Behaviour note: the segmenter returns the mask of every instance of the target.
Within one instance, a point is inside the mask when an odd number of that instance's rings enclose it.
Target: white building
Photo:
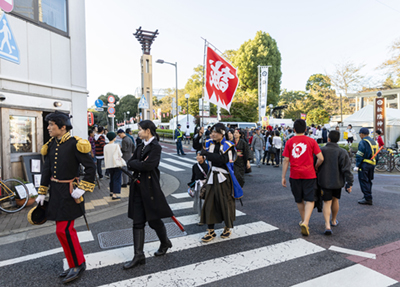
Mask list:
[[[21,155],[39,153],[42,146],[49,138],[44,119],[47,114],[56,110],[67,112],[73,115],[72,122],[73,127],[72,134],[87,139],[87,98],[86,61],[85,0],[74,1],[62,0],[14,0],[14,10],[6,15],[9,27],[19,51],[19,64],[0,58],[0,119],[1,141],[0,165],[2,169],[0,174],[3,178],[16,177],[23,177],[21,161]],[[9,53],[7,43],[0,47],[0,57]],[[3,22],[0,26],[0,42],[4,41],[4,37]]]

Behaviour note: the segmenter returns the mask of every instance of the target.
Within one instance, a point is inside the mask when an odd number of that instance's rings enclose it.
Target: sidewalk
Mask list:
[[[121,205],[127,205],[129,198],[129,186],[121,189],[120,199],[116,200],[111,200],[109,189],[109,180],[104,178],[103,180],[100,180],[100,189],[97,185],[92,193],[85,193],[85,206],[87,217],[104,212],[108,212],[110,217],[120,208]],[[27,217],[28,212],[37,204],[35,202],[34,205],[27,207],[16,213],[11,214],[2,212],[0,215],[0,237],[41,228],[54,225],[54,221],[49,221],[42,225],[32,225],[28,222]],[[172,193],[179,188],[179,181],[171,175],[166,174],[162,174],[160,181],[161,187],[166,196]],[[123,213],[127,212],[127,208],[124,208]]]

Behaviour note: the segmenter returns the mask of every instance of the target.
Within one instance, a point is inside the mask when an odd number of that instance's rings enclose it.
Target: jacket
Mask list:
[[[104,152],[104,147],[106,143],[105,140],[105,136],[102,134],[98,135],[97,133],[95,136],[95,143],[96,157],[104,158],[103,157],[104,155],[103,150]]]
[[[263,136],[255,134],[254,133],[253,138],[251,144],[251,148],[254,148],[256,150],[263,150],[264,145],[265,147],[265,142]]]
[[[122,139],[121,148],[122,154],[122,158],[126,161],[130,159],[134,150],[134,145],[132,140],[127,136],[126,136]]]
[[[83,179],[79,183],[78,188],[85,190],[87,192],[92,192],[95,186],[94,182],[96,170],[96,167],[89,153],[91,149],[89,141],[76,137],[72,137],[68,131],[60,140],[52,138],[42,147],[41,152],[45,159],[42,174],[40,186],[38,190],[38,194],[46,195],[49,191],[50,197],[47,212],[47,219],[58,221],[67,221],[76,219],[84,214],[84,203],[77,204],[70,194],[70,184],[57,182],[54,180],[71,180],[79,176],[79,167],[81,163],[85,167]]]
[[[135,199],[133,195],[136,192],[140,192],[147,221],[150,221],[173,216],[172,212],[161,189],[160,182],[160,172],[158,168],[161,156],[161,147],[157,140],[154,138],[146,147],[143,142],[138,145],[132,157],[127,164],[128,169],[134,172],[133,176],[139,179],[140,183],[137,182],[130,185],[128,213],[128,217],[134,220],[136,216],[133,208]]]
[[[353,175],[351,171],[351,164],[347,151],[339,147],[337,143],[328,142],[325,146],[320,149],[324,157],[324,161],[319,168],[318,173],[318,184],[321,188],[332,189],[339,189],[343,187],[346,182],[351,186],[353,185]]]
[[[359,167],[364,160],[370,160],[375,153],[378,149],[378,145],[377,144],[371,137],[368,136],[363,138],[360,142],[358,146],[358,150],[356,154],[356,166]],[[371,146],[375,146],[375,150],[373,151],[372,152],[370,144],[366,141],[368,141],[373,145]],[[378,157],[376,157],[376,162],[378,159]]]

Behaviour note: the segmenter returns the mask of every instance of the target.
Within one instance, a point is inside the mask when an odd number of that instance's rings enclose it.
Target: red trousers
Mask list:
[[[74,227],[74,220],[70,221],[56,221],[56,233],[59,240],[63,248],[69,267],[72,268],[76,267],[82,264],[85,260],[83,252],[80,244],[78,238],[77,233]]]

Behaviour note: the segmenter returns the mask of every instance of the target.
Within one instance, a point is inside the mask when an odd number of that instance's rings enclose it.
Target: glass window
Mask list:
[[[10,116],[10,139],[11,153],[27,153],[36,152],[36,117],[16,116]]]
[[[25,17],[31,19],[35,19],[34,7],[35,9],[34,2],[36,0],[15,0],[14,3],[13,13],[14,12],[24,16]]]
[[[12,13],[22,17],[28,19],[37,24],[55,31],[61,31],[67,33],[67,0],[14,0],[14,8]]]
[[[66,7],[66,0],[39,0],[39,19],[40,21],[65,32],[67,32]]]

